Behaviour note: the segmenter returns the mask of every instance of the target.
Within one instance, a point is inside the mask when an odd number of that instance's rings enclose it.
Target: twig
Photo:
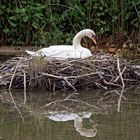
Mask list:
[[[23,71],[24,79],[24,103],[25,105],[27,100],[26,95],[26,73],[27,72]]]
[[[59,100],[53,101],[43,106],[42,107],[42,108],[47,107],[53,104],[58,102],[62,102],[64,100],[61,99]]]
[[[69,99],[74,95],[75,95],[75,92],[72,93],[63,100],[65,101]]]
[[[19,60],[16,66],[13,74],[9,85],[9,91],[11,89],[12,83],[15,75],[18,67],[20,63],[20,60]]]
[[[84,77],[98,74],[98,72],[93,72],[81,75],[73,76],[58,76],[46,73],[41,72],[40,74],[45,75],[43,76],[48,76],[54,78],[63,79],[64,78],[68,79],[72,79]]]
[[[120,112],[121,106],[121,100],[123,96],[124,88],[123,86],[119,97],[118,104],[117,111]]]
[[[9,93],[13,103],[14,104],[16,109],[20,115],[23,122],[24,122],[24,118],[21,112],[17,106],[16,102],[15,102],[12,94],[10,90],[9,89]]]
[[[120,69],[120,64],[119,57],[117,57],[117,66],[120,78],[122,83],[122,87],[124,88],[125,86],[123,78],[121,73],[122,73]]]
[[[63,78],[66,82],[74,91],[75,93],[77,91],[75,87],[64,77]]]
[[[64,7],[69,9],[72,10],[73,8],[69,6],[62,4],[48,4],[49,6],[53,6]]]
[[[97,86],[102,88],[106,90],[107,88],[107,87],[102,85],[102,84],[95,82],[95,83]]]
[[[127,98],[119,93],[117,90],[114,90],[115,93],[121,96],[123,96],[121,97],[125,100],[127,100]]]
[[[121,76],[122,76],[126,69],[126,65],[123,70],[122,69],[122,73],[121,71],[119,75],[114,81],[115,83],[120,77]]]
[[[92,105],[88,103],[83,101],[79,101],[74,99],[68,99],[64,101],[71,101],[76,102],[83,103],[91,107],[95,107],[96,109],[100,110],[100,108],[94,105]]]

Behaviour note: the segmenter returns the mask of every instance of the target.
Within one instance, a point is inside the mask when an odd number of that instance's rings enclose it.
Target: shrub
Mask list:
[[[30,45],[36,45],[40,46],[48,44],[70,43],[75,33],[80,30],[86,28],[90,28],[95,30],[99,34],[105,34],[122,35],[128,37],[134,30],[138,30],[140,21],[140,0],[114,0],[110,1],[106,0],[77,0],[79,1],[73,0],[29,0],[16,0],[12,1],[6,0],[1,0],[0,13],[0,19],[2,28],[1,35],[4,39],[4,45],[15,45],[19,46]]]

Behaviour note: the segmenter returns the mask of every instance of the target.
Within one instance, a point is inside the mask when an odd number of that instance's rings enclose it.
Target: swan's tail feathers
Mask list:
[[[36,52],[31,51],[27,50],[25,50],[27,54],[34,56]]]

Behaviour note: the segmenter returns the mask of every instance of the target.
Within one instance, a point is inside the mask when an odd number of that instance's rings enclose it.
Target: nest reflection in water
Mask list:
[[[61,111],[65,110],[72,113],[83,112],[87,111],[92,112],[99,114],[112,112],[112,111],[120,109],[120,108],[119,104],[126,101],[126,97],[122,95],[121,94],[122,89],[117,89],[119,90],[107,90],[109,91],[96,90],[87,94],[85,93],[68,93],[64,95],[62,94],[64,93],[53,95],[51,94],[42,99],[39,94],[36,94],[32,93],[33,95],[33,100],[31,96],[29,96],[26,105],[24,101],[23,94],[20,92],[13,92],[6,90],[0,90],[0,100],[2,104],[7,105],[5,106],[11,110],[9,111],[18,112],[22,118],[25,114],[22,112],[26,112],[30,113],[35,116],[41,116],[49,110],[50,111]],[[121,101],[120,99],[121,96]]]

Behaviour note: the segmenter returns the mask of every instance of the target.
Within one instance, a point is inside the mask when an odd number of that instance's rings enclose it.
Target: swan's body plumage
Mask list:
[[[85,36],[87,36],[92,39],[93,35],[94,37],[95,35],[94,31],[93,31],[89,29],[84,29],[86,30],[83,30],[76,34],[76,35],[73,40],[73,45],[57,45],[51,46],[47,48],[43,48],[39,50],[36,52],[34,52],[26,50],[27,54],[34,56],[41,56],[45,57],[44,56],[48,58],[64,59],[71,58],[82,58],[82,59],[92,56],[92,54],[89,49],[85,48],[81,46],[81,39]]]
[[[41,49],[36,52],[29,51],[27,50],[26,52],[31,55],[34,56],[43,56],[43,57],[45,56],[49,58],[58,58],[62,59],[73,58],[86,58],[88,55],[88,57],[92,55],[90,51],[91,50],[89,50],[85,48],[83,48],[83,49],[79,51],[73,48],[73,46],[69,45],[57,45],[55,46],[49,46],[51,47]]]

